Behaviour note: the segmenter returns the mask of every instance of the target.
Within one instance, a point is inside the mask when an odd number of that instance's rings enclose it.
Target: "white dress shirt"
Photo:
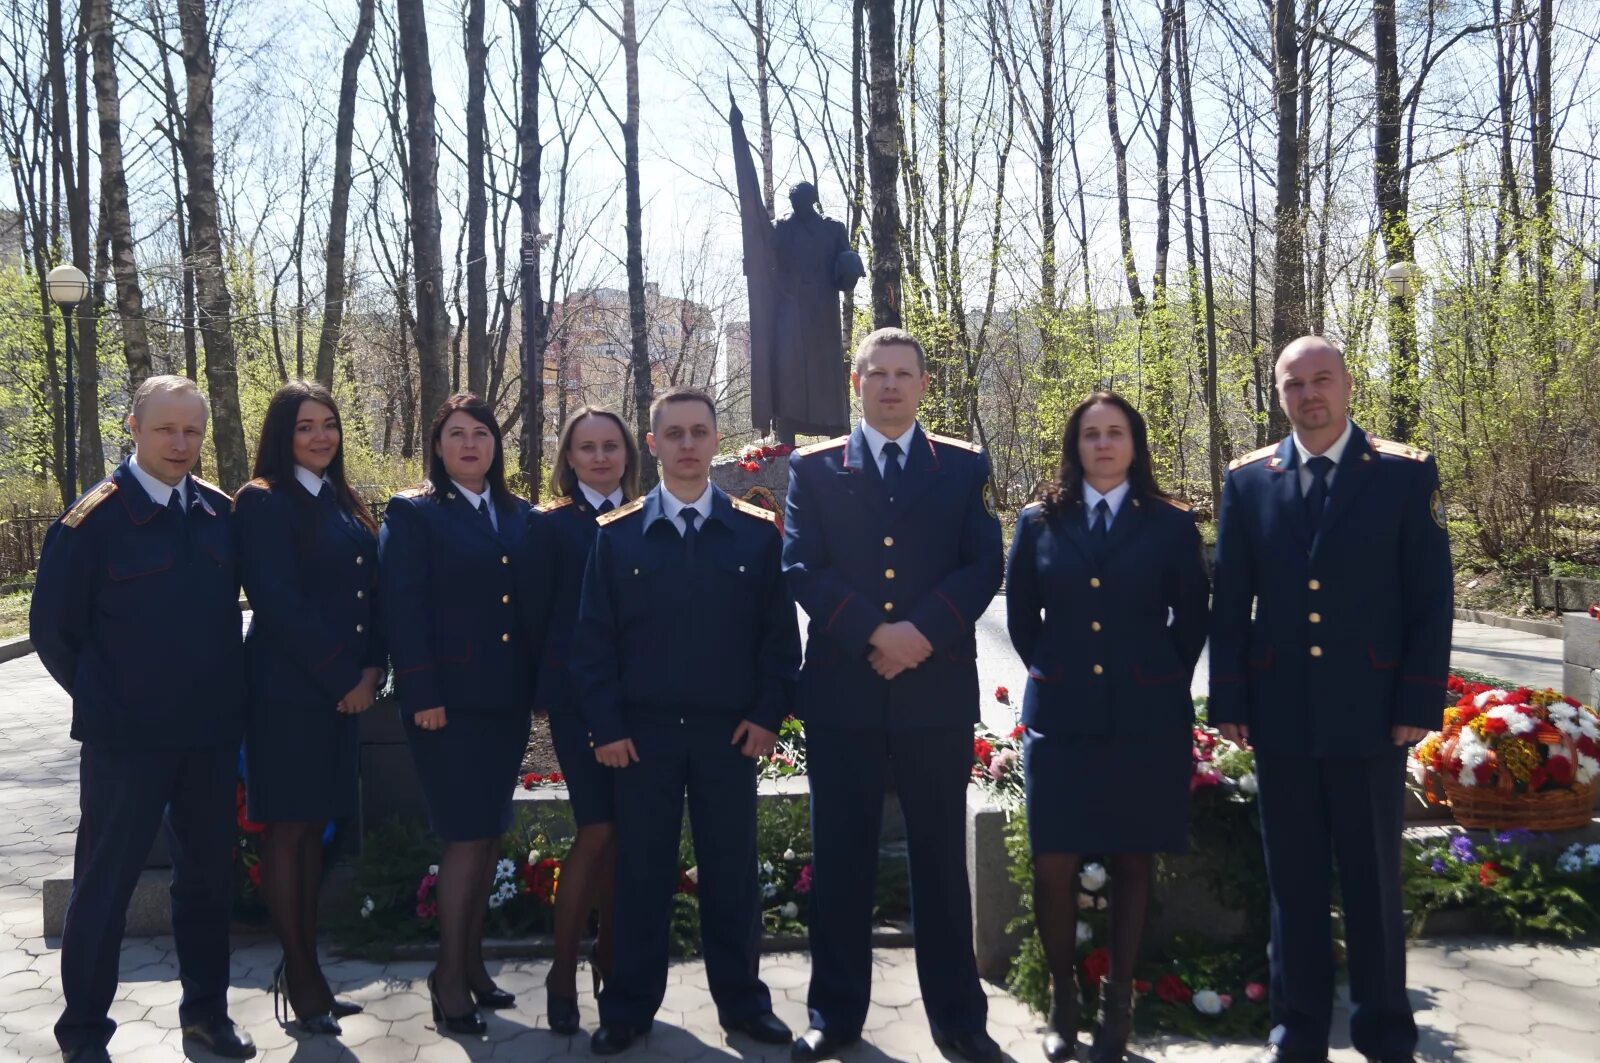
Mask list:
[[[319,476],[303,466],[296,464],[295,469],[295,476],[299,483],[314,497],[318,497],[327,481],[324,477]]]
[[[451,482],[459,493],[476,508],[480,508],[484,505],[488,506],[489,519],[494,530],[498,533],[498,518],[491,497],[490,490],[486,483],[485,490],[482,494],[475,493],[465,488],[458,482],[452,479]]]
[[[1088,527],[1093,530],[1096,520],[1095,508],[1102,499],[1107,502],[1109,511],[1106,523],[1106,530],[1109,531],[1130,489],[1130,483],[1126,480],[1103,495],[1086,481],[1082,485],[1084,501],[1087,511]]]
[[[188,502],[186,491],[187,476],[176,485],[168,485],[141,468],[135,455],[129,459],[129,467],[155,504],[164,508],[168,505],[173,492],[177,492],[180,506],[187,510]]]
[[[681,535],[686,534],[686,522],[681,512],[692,504],[699,514],[697,529],[703,528],[705,520],[712,514],[713,486],[708,482],[704,491],[693,503],[685,503],[679,500],[663,485],[660,492],[664,513],[672,522]]]
[[[883,453],[884,445],[892,440],[863,420],[860,424],[863,435],[881,476],[885,467],[885,459]],[[910,429],[892,441],[900,445],[901,453],[898,464],[904,469],[910,453],[910,447],[916,431],[915,421]]]
[[[623,494],[620,487],[608,495],[602,495],[591,487],[580,480],[578,484],[580,491],[591,507],[596,510],[606,501],[610,501],[614,508],[623,505]]]
[[[1331,489],[1344,451],[1351,437],[1354,423],[1347,418],[1344,430],[1334,443],[1325,450],[1321,456],[1329,458],[1333,463],[1333,468],[1328,470],[1325,479],[1326,486]],[[1316,455],[1311,454],[1304,446],[1298,434],[1294,433],[1291,438],[1298,453],[1298,471],[1300,489],[1303,497],[1309,493],[1313,480],[1313,473],[1307,466],[1307,462]]]

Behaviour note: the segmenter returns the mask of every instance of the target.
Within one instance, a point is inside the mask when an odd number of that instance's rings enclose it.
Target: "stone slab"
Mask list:
[[[1600,668],[1600,621],[1584,612],[1568,612],[1563,615],[1563,661],[1567,664],[1579,665],[1593,669]]]
[[[1480,610],[1468,609],[1458,607],[1454,609],[1454,618],[1488,626],[1501,627],[1549,638],[1560,638],[1562,634],[1562,626],[1560,620],[1546,620],[1522,617],[1512,617]]]

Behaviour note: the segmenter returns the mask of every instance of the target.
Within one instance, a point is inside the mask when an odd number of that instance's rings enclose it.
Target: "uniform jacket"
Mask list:
[[[969,724],[979,718],[974,625],[1000,586],[1004,565],[1000,526],[988,497],[989,462],[981,447],[916,430],[905,463],[899,499],[888,502],[876,463],[858,425],[852,435],[797,450],[791,456],[785,515],[784,567],[795,597],[809,617],[806,658],[799,685],[799,714],[809,722],[851,727],[907,727]],[[868,665],[869,638],[880,623],[910,620],[933,647],[932,655],[917,667],[886,681]]]
[[[249,698],[255,705],[325,712],[359,683],[364,668],[385,666],[377,612],[378,570],[376,536],[344,509],[328,485],[315,497],[293,476],[277,487],[258,480],[242,487],[233,506],[241,579],[253,613],[245,642]]]
[[[595,509],[581,494],[576,497],[559,497],[542,504],[532,519],[545,521],[550,530],[555,568],[555,588],[549,632],[545,641],[544,657],[534,704],[537,711],[545,713],[577,711],[576,693],[570,671],[570,652],[577,623],[584,572],[597,532]]]
[[[108,478],[95,485],[49,529],[41,553],[30,613],[30,635],[43,664],[73,699],[72,737],[80,741],[149,749],[196,749],[238,743],[242,731],[244,675],[237,574],[228,495],[191,476],[187,483],[188,512],[183,520],[154,502],[124,460]]]
[[[793,688],[800,655],[797,616],[781,572],[781,542],[772,514],[713,489],[711,513],[700,522],[692,564],[687,557],[682,535],[664,511],[659,487],[602,517],[584,577],[577,633],[572,646],[572,672],[586,722],[597,747],[629,737],[629,723],[637,719],[725,719],[731,729],[744,719],[775,732],[793,708]]]
[[[1130,492],[1115,515],[1103,546],[1093,543],[1082,498],[1065,503],[1052,517],[1041,502],[1025,507],[1019,520],[1007,569],[1007,620],[1012,642],[1028,670],[1021,722],[1046,735],[1114,736],[1123,739],[1186,732],[1194,720],[1189,681],[1206,638],[1208,589],[1199,533],[1188,506]]]
[[[553,593],[552,555],[549,532],[542,519],[531,519],[529,503],[517,498],[496,506],[498,532],[455,490],[410,489],[391,498],[379,537],[380,609],[397,692],[407,714],[443,705],[450,712],[514,712],[530,710]]]
[[[1369,755],[1390,747],[1392,726],[1440,727],[1453,620],[1452,570],[1436,463],[1427,452],[1371,437],[1356,426],[1336,469],[1319,529],[1311,527],[1305,514],[1293,437],[1234,462],[1225,481],[1219,517],[1210,653],[1212,721],[1248,724],[1252,743],[1261,751],[1331,756]]]

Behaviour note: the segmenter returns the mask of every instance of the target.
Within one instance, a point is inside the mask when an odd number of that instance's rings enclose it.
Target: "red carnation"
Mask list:
[[[1154,990],[1157,997],[1166,1004],[1189,1004],[1193,997],[1192,991],[1178,976],[1168,974],[1163,976],[1156,982]]]
[[[1531,771],[1527,784],[1527,792],[1537,792],[1550,780],[1549,771],[1541,764]]]
[[[686,870],[680,869],[679,879],[676,892],[682,894],[695,895],[697,892],[697,884],[694,879],[690,878]]]
[[[1581,753],[1595,759],[1600,759],[1600,745],[1592,738],[1586,735],[1581,735],[1576,742],[1576,749]]]
[[[1104,948],[1096,948],[1087,955],[1082,962],[1081,967],[1084,978],[1092,986],[1097,986],[1109,975],[1111,960],[1108,950]]]
[[[1575,769],[1572,761],[1564,755],[1557,754],[1549,757],[1545,765],[1551,780],[1560,786],[1566,787],[1571,785],[1575,776]]]
[[[1141,995],[1148,993],[1151,988],[1151,984],[1148,980],[1136,979],[1133,983],[1135,992]]]
[[[1008,688],[1002,685],[997,687],[995,691],[995,697],[997,701],[1003,704],[1009,704],[1009,693]]]
[[[250,864],[247,870],[247,876],[252,886],[260,889],[262,878],[262,871],[260,862]]]
[[[521,784],[524,790],[531,790],[540,780],[540,776],[534,773],[528,773],[521,776]]]
[[[1494,717],[1490,717],[1486,719],[1483,730],[1490,736],[1499,736],[1505,734],[1509,728],[1507,721],[1501,718]]]
[[[1017,740],[1022,738],[1026,731],[1026,726],[1019,724],[1013,730],[1010,735],[1011,740]]]
[[[986,768],[993,755],[993,746],[983,738],[974,737],[973,752],[975,762]]]
[[[1489,887],[1499,878],[1503,870],[1502,866],[1492,861],[1481,865],[1479,869],[1479,881],[1481,886]]]
[[[1568,705],[1575,708],[1581,708],[1582,704],[1579,700],[1569,695],[1565,695],[1562,699]]]

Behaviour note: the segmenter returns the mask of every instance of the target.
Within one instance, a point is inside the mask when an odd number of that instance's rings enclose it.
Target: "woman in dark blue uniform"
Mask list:
[[[1127,401],[1111,393],[1095,393],[1073,409],[1063,435],[1061,467],[1043,500],[1022,510],[1007,569],[1007,611],[1010,636],[1029,673],[1023,708],[1028,825],[1034,859],[1036,920],[1053,980],[1054,1004],[1043,1048],[1051,1061],[1070,1057],[1075,1046],[1079,996],[1075,975],[1078,874],[1085,854],[1103,855],[1111,864],[1111,973],[1101,988],[1102,1015],[1089,1058],[1097,1063],[1122,1060],[1131,1023],[1132,977],[1148,900],[1154,854],[1186,849],[1193,713],[1189,681],[1205,639],[1208,587],[1199,534],[1190,508],[1161,493],[1154,478],[1144,419]]]
[[[515,998],[493,984],[482,959],[482,932],[502,836],[510,825],[513,790],[529,735],[532,696],[551,596],[551,551],[542,520],[530,520],[530,506],[506,488],[501,433],[491,408],[478,397],[464,394],[449,398],[432,421],[427,481],[390,499],[379,543],[383,617],[403,719],[435,833],[445,842],[437,884],[439,958],[428,980],[435,1019],[449,1033],[477,1034],[487,1028],[477,1009],[511,1007]]]
[[[345,480],[340,416],[332,395],[318,383],[299,381],[283,385],[271,400],[262,428],[252,480],[240,490],[234,502],[241,579],[253,613],[246,646],[248,689],[246,748],[249,815],[265,825],[261,890],[284,951],[274,979],[275,1000],[282,992],[302,1031],[339,1034],[337,1017],[361,1011],[360,1006],[336,1000],[318,965],[316,942],[317,901],[322,869],[322,835],[328,820],[352,816],[356,812],[358,739],[355,715],[369,708],[382,681],[384,656],[376,626],[376,525],[368,509]]]
[[[610,410],[587,406],[576,411],[562,428],[551,478],[552,499],[539,507],[551,525],[557,553],[557,594],[535,708],[547,714],[552,740],[567,786],[577,834],[564,862],[554,915],[554,959],[546,983],[548,1017],[552,1032],[569,1037],[579,1031],[576,970],[580,940],[594,908],[601,912],[593,962],[596,982],[612,965],[611,911],[615,856],[613,770],[598,764],[570,679],[567,666],[587,558],[596,537],[596,518],[637,497],[640,458],[637,445],[619,416]]]

